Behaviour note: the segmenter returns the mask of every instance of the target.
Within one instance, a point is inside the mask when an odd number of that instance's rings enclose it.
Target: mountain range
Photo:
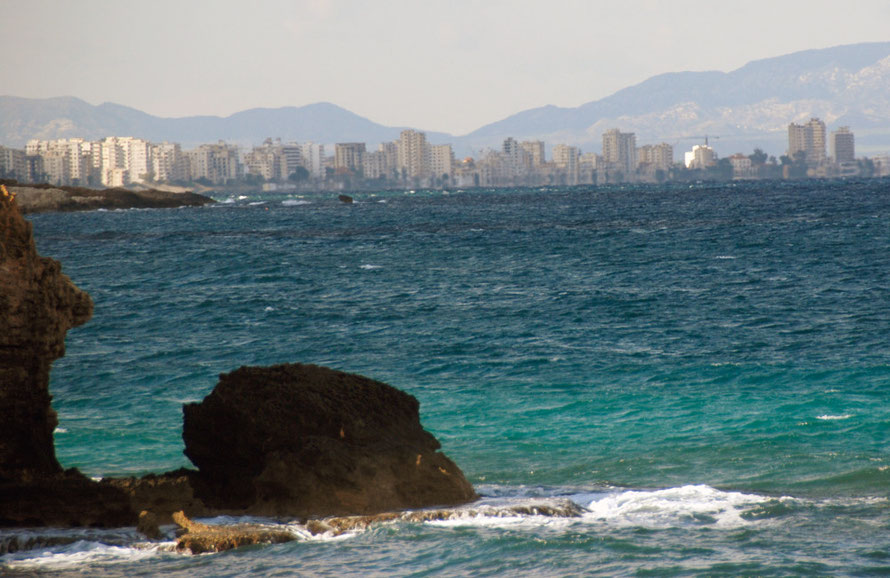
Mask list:
[[[499,148],[504,138],[544,140],[549,145],[560,143],[576,145],[586,152],[601,150],[601,134],[612,127],[637,134],[637,144],[666,142],[686,149],[706,135],[722,140],[711,144],[723,155],[761,148],[772,154],[782,154],[787,144],[787,125],[814,117],[822,118],[832,129],[846,124],[856,134],[857,154],[890,150],[890,42],[856,44],[801,52],[751,62],[733,72],[680,72],[658,75],[602,99],[572,108],[548,106],[526,110],[461,136],[426,131],[430,143],[452,143],[458,156],[486,148]],[[154,142],[177,141],[187,148],[220,140],[246,145],[258,144],[269,137],[301,142],[366,142],[373,148],[377,143],[395,140],[404,127],[386,127],[328,102],[296,107],[250,109],[227,117],[207,116],[161,118],[118,104],[106,103],[95,106],[74,97],[39,99],[0,96],[0,145],[22,148],[27,140],[78,137],[95,140],[111,135],[140,137]]]

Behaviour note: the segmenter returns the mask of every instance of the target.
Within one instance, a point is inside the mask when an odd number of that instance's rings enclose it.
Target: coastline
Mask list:
[[[155,189],[136,191],[121,188],[99,189],[91,189],[80,187],[41,185],[22,185],[14,184],[7,187],[10,192],[15,194],[20,211],[24,214],[51,212],[69,212],[105,209],[110,210],[140,208],[176,208],[184,206],[202,206],[216,202],[212,198],[192,192],[173,192]]]

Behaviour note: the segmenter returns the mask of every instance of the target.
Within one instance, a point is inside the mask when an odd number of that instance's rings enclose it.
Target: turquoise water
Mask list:
[[[580,520],[471,516],[443,523],[385,525],[341,539],[323,538],[193,558],[138,545],[134,533],[87,534],[77,545],[0,557],[6,571],[98,574],[263,575],[711,575],[890,574],[890,183],[880,181],[675,186],[357,194],[351,206],[330,195],[248,195],[203,208],[31,216],[40,253],[62,260],[64,271],[96,301],[94,319],[69,333],[67,356],[55,363],[51,386],[61,421],[55,438],[60,462],[94,476],[154,473],[190,465],[181,452],[181,405],[207,396],[221,372],[243,366],[305,361],[363,374],[406,390],[420,399],[422,420],[491,505],[567,496],[589,510]]]

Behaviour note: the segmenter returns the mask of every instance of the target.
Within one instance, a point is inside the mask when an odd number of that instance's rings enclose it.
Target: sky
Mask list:
[[[250,108],[296,106],[329,101],[378,123],[461,135],[521,111],[545,105],[572,107],[597,100],[659,73],[714,70],[729,72],[750,61],[799,51],[862,42],[890,40],[890,1],[748,0],[741,2],[673,2],[649,0],[547,0],[206,0],[0,0],[0,21],[5,55],[0,61],[0,94],[31,98],[74,96],[93,104],[113,102],[159,116],[228,115]]]

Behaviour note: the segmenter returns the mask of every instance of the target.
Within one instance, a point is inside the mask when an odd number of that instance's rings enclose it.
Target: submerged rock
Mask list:
[[[196,495],[212,508],[243,511],[258,515],[307,517],[375,513],[432,506],[463,504],[476,498],[475,492],[458,467],[439,450],[441,444],[419,424],[419,402],[412,396],[386,384],[363,377],[313,365],[291,364],[268,367],[245,367],[221,376],[219,384],[202,402],[185,405],[183,434],[185,453],[200,470],[194,480]]]
[[[374,525],[399,522],[416,523],[439,521],[469,521],[479,517],[506,518],[537,516],[556,518],[579,518],[587,511],[568,499],[562,499],[501,506],[485,506],[429,509],[358,516],[330,517],[322,519],[311,519],[295,527],[311,535],[324,535],[337,536],[351,532],[362,531]],[[192,521],[181,512],[173,513],[173,519],[184,531],[177,540],[177,549],[189,551],[194,554],[223,551],[246,545],[269,543],[282,543],[298,539],[298,533],[283,526],[270,526],[259,524],[229,524],[209,525]]]
[[[173,519],[185,532],[176,539],[176,549],[181,550],[186,550],[194,554],[223,551],[249,545],[282,543],[296,540],[296,535],[284,529],[273,527],[268,527],[256,524],[212,525],[191,521],[183,512],[177,512],[173,514]]]

